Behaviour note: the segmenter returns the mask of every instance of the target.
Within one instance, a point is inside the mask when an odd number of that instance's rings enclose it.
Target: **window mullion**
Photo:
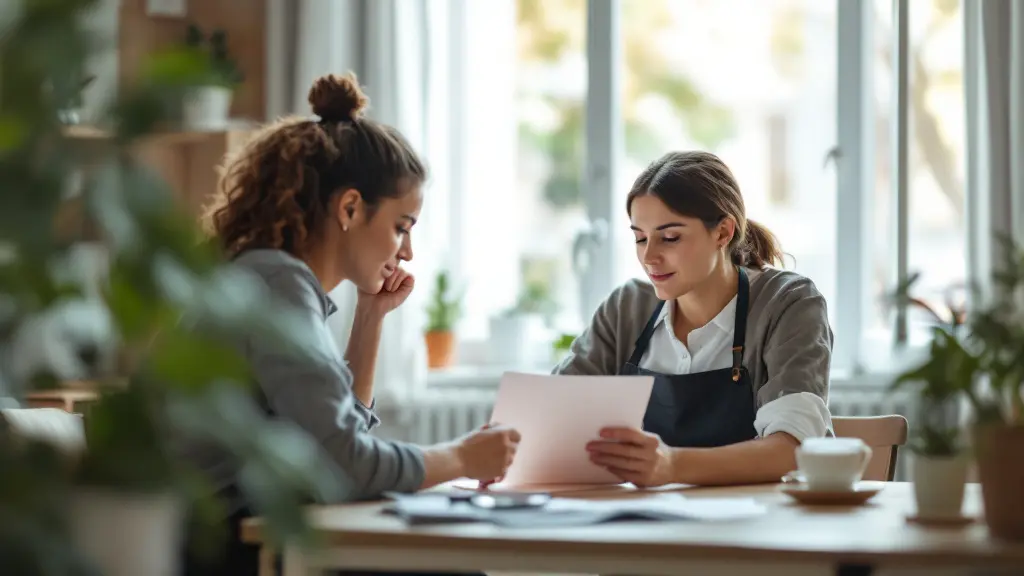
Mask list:
[[[909,55],[908,0],[893,0],[893,78],[894,84],[892,119],[893,140],[893,165],[892,192],[896,247],[894,256],[892,286],[902,285],[908,277],[909,247],[909,166],[908,162],[909,144]],[[897,301],[895,309],[894,339],[897,345],[907,344],[908,338],[907,305]]]
[[[865,322],[871,304],[869,286],[871,274],[872,177],[875,173],[874,148],[873,49],[872,33],[873,7],[872,0],[837,0],[838,28],[837,120],[838,150],[837,173],[837,241],[836,346],[833,356],[835,366],[855,372],[861,372],[860,362]]]
[[[586,321],[612,287],[615,278],[616,252],[613,248],[614,234],[609,228],[615,210],[616,188],[620,152],[623,148],[621,102],[622,50],[620,28],[620,2],[616,0],[588,0],[587,5],[586,42],[587,82],[585,128],[585,157],[582,195],[591,227],[591,241],[585,243],[590,253],[580,281],[581,299],[581,314]]]

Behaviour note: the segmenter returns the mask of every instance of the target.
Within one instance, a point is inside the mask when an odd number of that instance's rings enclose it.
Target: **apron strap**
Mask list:
[[[635,366],[639,366],[640,361],[645,353],[656,326],[657,321],[666,301],[659,301],[659,302],[649,319],[643,331],[636,341],[634,350],[628,362]]]
[[[738,287],[734,329],[732,376],[733,381],[738,382],[741,377],[743,353],[744,349],[749,299],[749,281],[743,266],[738,266]]]

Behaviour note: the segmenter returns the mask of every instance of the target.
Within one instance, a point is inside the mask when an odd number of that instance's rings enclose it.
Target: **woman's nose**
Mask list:
[[[651,244],[647,243],[644,247],[641,256],[641,262],[647,265],[656,264],[660,258],[658,253],[656,249],[652,248]]]
[[[407,236],[406,239],[403,243],[398,253],[398,259],[402,261],[411,261],[413,257],[413,252],[411,244],[411,239],[410,241]]]

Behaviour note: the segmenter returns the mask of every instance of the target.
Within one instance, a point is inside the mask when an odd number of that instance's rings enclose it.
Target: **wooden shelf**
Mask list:
[[[250,123],[238,124],[239,128],[219,131],[170,131],[149,135],[139,140],[132,152],[139,160],[157,172],[170,187],[187,212],[199,219],[203,209],[217,189],[220,174],[219,170],[226,156],[244,145],[253,134]],[[60,237],[96,240],[95,233],[84,221],[80,198],[71,198],[58,216],[57,229]],[[109,139],[112,135],[107,131],[96,126],[81,125],[65,127],[64,133],[70,140],[82,142],[83,146],[92,147]]]

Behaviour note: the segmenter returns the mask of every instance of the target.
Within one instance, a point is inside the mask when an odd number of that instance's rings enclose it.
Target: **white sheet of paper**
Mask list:
[[[599,438],[600,429],[611,426],[641,427],[654,382],[651,376],[572,376],[527,374],[507,372],[502,377],[491,421],[517,429],[522,437],[516,456],[502,483],[508,487],[541,484],[618,484],[622,481],[603,468],[592,463],[586,448],[586,443]]]

